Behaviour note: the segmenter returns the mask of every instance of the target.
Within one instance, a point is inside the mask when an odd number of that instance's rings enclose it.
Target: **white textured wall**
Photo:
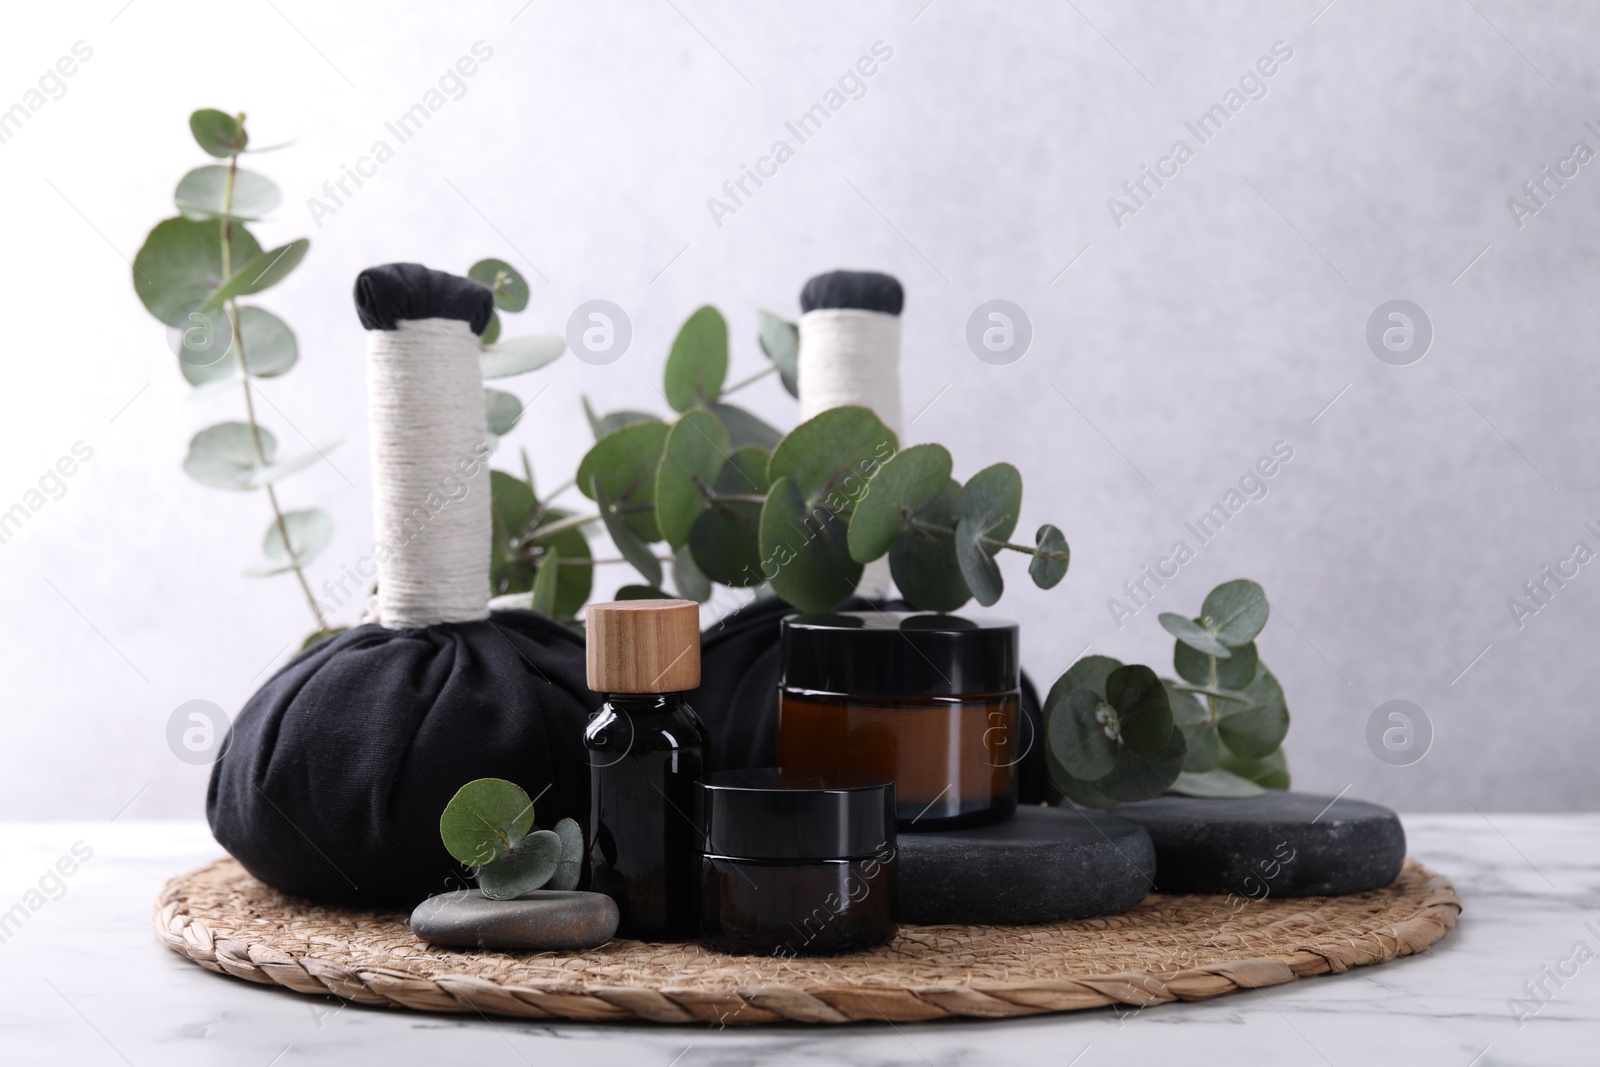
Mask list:
[[[318,584],[370,544],[361,332],[348,293],[359,268],[401,258],[459,271],[485,254],[517,262],[536,283],[521,329],[561,329],[573,307],[596,296],[617,301],[633,319],[633,349],[606,368],[569,359],[512,387],[535,402],[510,443],[528,447],[545,486],[566,479],[589,439],[577,400],[660,409],[659,369],[674,328],[699,302],[714,301],[731,319],[736,376],[763,365],[753,341],[757,305],[792,314],[805,277],[836,266],[888,269],[905,282],[907,437],[950,445],[961,477],[1003,458],[1024,471],[1024,532],[1051,520],[1067,531],[1075,558],[1063,586],[1040,593],[1011,558],[1004,612],[1024,622],[1027,666],[1045,683],[1085,648],[1164,666],[1171,652],[1154,614],[1193,610],[1215,582],[1244,574],[1262,581],[1278,610],[1261,644],[1295,713],[1287,748],[1300,786],[1428,810],[1595,808],[1593,655],[1600,612],[1600,565],[1587,566],[1519,629],[1506,600],[1600,521],[1594,280],[1600,164],[1589,164],[1520,228],[1505,201],[1580,140],[1600,151],[1599,10],[1581,4],[1310,2],[1198,5],[896,3],[760,5],[683,0],[596,4],[213,4],[107,0],[17,13],[0,41],[2,106],[80,39],[94,55],[0,152],[6,223],[0,278],[9,324],[0,395],[0,509],[17,502],[79,440],[94,454],[0,551],[4,622],[0,816],[194,816],[207,772],[174,759],[164,737],[169,714],[191,698],[236,708],[309,623],[290,579],[244,579],[265,525],[265,500],[197,487],[178,468],[192,432],[238,413],[235,393],[196,399],[130,287],[128,263],[183,170],[203,162],[184,125],[196,105],[247,110],[255,143],[295,142],[253,163],[284,186],[286,206],[259,230],[264,242],[311,236],[306,264],[262,301],[298,330],[302,364],[264,386],[263,420],[288,444],[343,439],[328,462],[283,485],[290,507],[318,503],[337,517],[338,541],[312,572]],[[345,205],[316,221],[305,206],[480,39],[494,55]],[[1436,329],[1431,352],[1411,367],[1380,363],[1363,340],[1369,313],[1394,297],[1420,303]],[[1372,709],[1396,697],[1419,703],[1436,733],[1428,756],[1408,768],[1380,763],[1364,739]],[[1024,307],[1035,333],[1029,353],[1008,367],[979,362],[963,339],[971,310],[996,297]],[[1184,529],[1280,440],[1294,457],[1208,546]],[[803,146],[784,129],[881,40],[893,57]],[[1184,129],[1281,40],[1294,54],[1206,145]],[[1105,602],[1183,538],[1196,558],[1119,630]],[[1106,201],[1181,138],[1195,156],[1118,227]],[[719,227],[705,202],[783,138],[797,151]],[[745,394],[749,406],[786,425],[795,406],[771,379]]]

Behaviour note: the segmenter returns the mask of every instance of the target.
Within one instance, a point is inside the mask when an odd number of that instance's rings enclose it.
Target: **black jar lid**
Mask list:
[[[893,782],[880,776],[859,771],[761,768],[716,772],[697,783],[697,828],[704,853],[732,858],[799,861],[855,858],[876,854],[894,843],[896,806]]]
[[[948,614],[854,611],[831,614],[804,614],[786,617],[782,624],[782,684],[787,687],[826,693],[947,696],[1003,692],[1018,688],[1020,674],[1018,628],[1015,623],[996,620],[975,620]]]

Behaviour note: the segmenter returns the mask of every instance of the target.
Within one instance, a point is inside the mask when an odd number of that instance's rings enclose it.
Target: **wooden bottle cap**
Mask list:
[[[696,689],[700,681],[699,605],[692,601],[676,599],[654,599],[593,603],[586,607],[586,660],[588,688],[600,692],[627,693],[659,693]]]

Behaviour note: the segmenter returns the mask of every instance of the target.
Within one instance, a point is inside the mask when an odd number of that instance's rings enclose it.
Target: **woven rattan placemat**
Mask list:
[[[412,936],[404,913],[322,905],[283,895],[256,880],[229,858],[168,881],[155,904],[154,927],[167,946],[206,969],[305,993],[420,1010],[598,1021],[621,1020],[725,1024],[923,1020],[949,1016],[1008,1017],[1120,1004],[1143,1006],[1174,1000],[1196,1000],[1385,961],[1424,950],[1452,928],[1462,905],[1449,881],[1408,859],[1399,879],[1384,889],[1338,897],[1276,898],[1152,895],[1128,914],[1040,926],[903,926],[892,944],[846,957],[803,959],[726,956],[689,944],[649,944],[619,939],[586,954],[480,952],[435,948]]]

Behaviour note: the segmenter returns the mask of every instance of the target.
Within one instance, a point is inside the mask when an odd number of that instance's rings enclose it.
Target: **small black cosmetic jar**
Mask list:
[[[700,833],[701,943],[715,950],[737,954],[787,957],[846,953],[889,942],[895,933],[894,911],[896,882],[894,782],[857,771],[771,768],[717,772],[697,785],[697,827]]]

